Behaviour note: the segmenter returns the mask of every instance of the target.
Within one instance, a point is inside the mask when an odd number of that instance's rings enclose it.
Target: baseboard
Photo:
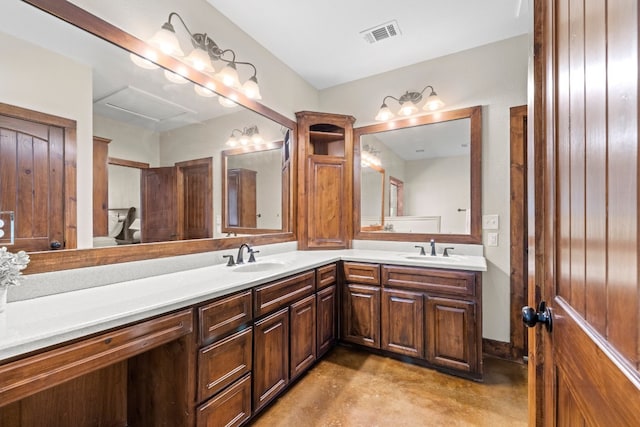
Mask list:
[[[503,359],[515,361],[522,362],[522,355],[518,354],[521,351],[516,351],[513,346],[510,342],[505,342],[484,338],[483,339],[483,354]]]

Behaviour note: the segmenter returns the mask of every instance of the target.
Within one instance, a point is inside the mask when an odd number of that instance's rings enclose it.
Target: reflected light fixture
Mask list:
[[[382,164],[380,157],[378,156],[379,152],[376,148],[370,145],[366,144],[362,147],[361,156],[361,166],[364,167],[375,166],[380,167]]]
[[[257,146],[261,145],[264,141],[262,137],[259,133],[258,127],[255,125],[243,128],[242,130],[237,129],[233,129],[228,140],[227,139],[226,145],[230,147],[238,147]]]
[[[389,98],[393,99],[399,103],[400,107],[397,114],[401,116],[410,116],[415,114],[419,111],[417,104],[421,102],[423,98],[423,94],[428,88],[430,91],[422,110],[429,111],[434,111],[444,106],[444,102],[439,97],[432,86],[428,85],[421,92],[407,91],[403,95],[398,98],[389,95],[384,97],[382,104],[375,118],[378,121],[385,121],[395,117],[395,115],[386,104],[387,99]]]
[[[205,33],[192,33],[180,15],[175,12],[171,12],[167,20],[162,26],[148,41],[149,45],[184,62],[198,71],[211,74],[228,86],[243,92],[250,99],[261,99],[257,76],[257,69],[252,63],[236,60],[236,53],[231,49],[222,49]],[[175,28],[171,22],[174,17],[178,19],[189,36],[193,49],[186,57],[183,51],[176,34]],[[130,55],[131,60],[137,65],[143,68],[150,69],[159,68],[153,61],[157,60],[156,52],[150,51],[145,53],[144,57],[133,54]],[[176,74],[167,70],[164,74],[168,80],[178,84],[186,83],[185,73]],[[238,72],[238,65],[250,67],[252,75],[242,84]],[[226,64],[221,71],[214,75],[215,70],[212,61],[220,61]],[[204,96],[210,96],[206,90],[196,92]]]

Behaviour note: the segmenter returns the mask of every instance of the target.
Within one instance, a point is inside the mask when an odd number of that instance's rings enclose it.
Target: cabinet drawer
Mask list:
[[[317,289],[322,289],[333,284],[337,282],[337,268],[336,264],[333,264],[321,267],[316,270],[316,279]]]
[[[443,270],[435,269],[394,266],[384,265],[382,268],[382,278],[383,286],[389,286],[424,291],[438,292],[456,295],[467,295],[471,296],[475,295],[476,273],[472,272]]]
[[[255,317],[258,317],[283,307],[299,299],[309,295],[315,291],[315,272],[314,270],[282,280],[261,286],[255,288]]]
[[[250,371],[252,367],[252,328],[250,327],[244,330],[200,350],[198,356],[198,401],[202,401],[217,393]]]
[[[376,264],[371,264],[351,262],[344,262],[344,266],[345,278],[348,283],[357,283],[380,286],[380,266]]]
[[[224,298],[199,308],[200,334],[200,343],[207,344],[238,329],[242,325],[252,320],[252,305],[251,290]]]
[[[229,427],[238,426],[244,423],[251,415],[251,374],[247,375],[214,398],[197,408],[197,427]]]

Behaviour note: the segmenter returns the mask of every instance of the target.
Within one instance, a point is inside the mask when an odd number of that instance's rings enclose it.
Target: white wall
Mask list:
[[[0,102],[70,119],[75,120],[77,125],[77,207],[78,247],[90,247],[92,243],[92,149],[92,76],[90,68],[66,58],[0,32],[0,56],[3,62],[0,68]],[[88,230],[88,233],[81,233],[80,230]]]
[[[446,104],[445,110],[478,105],[483,105],[482,162],[482,213],[487,214],[498,214],[500,218],[499,247],[484,247],[489,270],[483,275],[483,331],[484,337],[506,342],[510,340],[510,319],[509,210],[510,204],[509,183],[509,107],[526,104],[527,92],[528,36],[524,35],[407,67],[320,91],[320,110],[352,115],[356,117],[355,127],[371,124],[384,96],[388,95],[399,96],[407,90],[420,90],[427,85],[432,85]]]

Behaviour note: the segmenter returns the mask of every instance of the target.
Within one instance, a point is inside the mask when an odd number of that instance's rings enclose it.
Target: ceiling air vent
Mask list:
[[[401,34],[399,27],[396,20],[393,20],[362,31],[360,33],[367,42],[371,44],[386,39],[397,36]]]

